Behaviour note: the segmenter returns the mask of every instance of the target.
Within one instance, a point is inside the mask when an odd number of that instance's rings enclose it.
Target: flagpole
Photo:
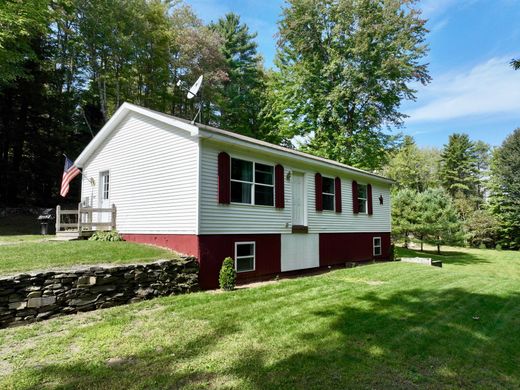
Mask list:
[[[80,172],[81,176],[85,179],[90,183],[93,188],[94,186],[94,180],[93,178],[89,178],[85,175],[83,173],[81,169]],[[70,160],[68,157],[65,153],[62,153],[62,155],[66,158]]]

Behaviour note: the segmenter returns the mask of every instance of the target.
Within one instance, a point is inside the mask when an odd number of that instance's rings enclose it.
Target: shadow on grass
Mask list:
[[[407,388],[520,388],[520,293],[503,296],[471,293],[455,288],[443,290],[412,289],[385,295],[369,293],[357,298],[354,303],[342,301],[300,315],[310,326],[303,332],[292,334],[290,346],[281,338],[275,340],[276,349],[270,349],[256,335],[240,352],[240,357],[225,363],[204,360],[204,355],[218,348],[218,341],[252,326],[252,320],[246,321],[231,317],[215,325],[211,334],[198,337],[181,349],[169,348],[159,351],[147,351],[132,357],[121,367],[111,368],[102,362],[97,364],[50,364],[31,373],[45,383],[59,384],[62,388],[229,388],[231,380],[235,387],[258,389]],[[175,363],[193,361],[187,373],[176,370]],[[285,325],[275,322],[264,326],[275,329]]]
[[[422,257],[431,258],[435,260],[440,260],[448,264],[465,265],[470,265],[480,263],[491,263],[485,257],[476,255],[471,253],[458,251],[448,250],[442,250],[440,255],[436,251],[430,250],[426,250],[422,251],[404,248],[396,248],[396,251],[399,257]]]

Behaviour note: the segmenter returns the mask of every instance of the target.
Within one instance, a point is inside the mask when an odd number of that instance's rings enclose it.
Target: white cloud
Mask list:
[[[509,64],[511,56],[499,58],[493,58],[468,70],[455,73],[448,73],[434,79],[432,83],[419,91],[418,100],[420,106],[407,112],[410,117],[405,122],[410,123],[447,120],[455,118],[501,114],[513,114],[520,117],[520,71],[514,71]]]

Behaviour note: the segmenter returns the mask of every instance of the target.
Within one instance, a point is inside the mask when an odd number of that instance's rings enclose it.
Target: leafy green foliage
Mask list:
[[[486,209],[481,209],[473,212],[464,223],[464,225],[466,232],[466,239],[469,245],[473,247],[479,247],[483,245],[488,248],[492,248],[495,247],[499,231],[499,222],[495,216]]]
[[[220,288],[226,291],[230,291],[234,289],[236,284],[236,272],[234,266],[234,262],[232,258],[228,257],[224,259],[219,275],[219,282]]]
[[[406,188],[415,190],[420,192],[438,185],[438,170],[440,158],[440,152],[436,149],[418,148],[412,136],[405,136],[402,146],[394,153],[390,155],[389,160],[382,173],[386,176],[396,181],[394,189]]]
[[[492,173],[491,210],[499,220],[500,224],[500,242],[503,247],[511,249],[520,249],[520,144],[520,127],[505,139],[502,145],[495,151],[492,162]]]
[[[384,161],[385,151],[392,147],[395,140],[384,131],[387,125],[400,125],[405,115],[398,111],[402,100],[415,98],[415,90],[410,86],[414,82],[428,83],[430,79],[425,64],[421,62],[427,50],[424,41],[426,32],[425,23],[411,1],[397,0],[378,2],[368,0],[339,2],[328,0],[313,1],[303,0],[288,0],[284,9],[280,26],[279,48],[276,63],[280,71],[272,85],[276,93],[269,105],[279,121],[281,139],[289,140],[296,136],[303,137],[303,149],[314,154],[368,169],[380,168]]]
[[[90,238],[89,236],[89,240],[94,241],[124,241],[123,237],[117,232],[117,231],[114,230],[110,231],[96,231]]]

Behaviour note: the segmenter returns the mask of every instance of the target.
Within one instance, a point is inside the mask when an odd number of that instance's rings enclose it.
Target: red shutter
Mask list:
[[[352,184],[352,195],[353,213],[355,214],[359,213],[359,207],[358,190],[358,186],[356,181],[353,181]]]
[[[341,180],[338,176],[335,179],[335,210],[338,214],[342,212],[342,207],[341,188]]]
[[[322,183],[322,176],[320,173],[316,173],[315,176],[315,205],[316,211],[322,211],[323,209],[323,204]]]
[[[230,204],[230,156],[225,152],[221,152],[218,156],[218,202],[222,204]]]
[[[284,189],[284,169],[282,165],[279,164],[275,166],[275,208],[285,208]]]
[[[371,215],[373,214],[373,210],[372,195],[372,188],[371,184],[368,184],[367,187],[367,202],[368,214]]]

